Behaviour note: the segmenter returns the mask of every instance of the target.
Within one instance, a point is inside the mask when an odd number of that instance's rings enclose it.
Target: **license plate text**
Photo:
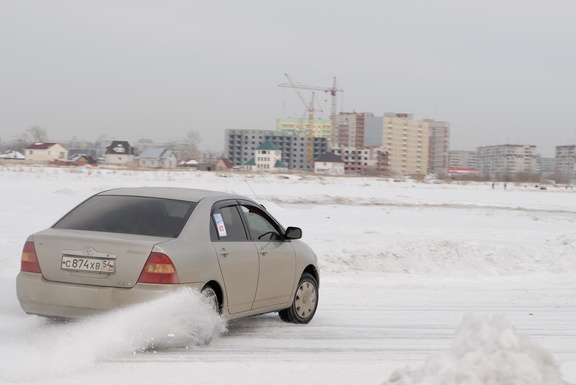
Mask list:
[[[109,260],[89,258],[74,257],[68,256],[62,256],[61,268],[65,270],[83,271],[105,273],[114,273],[115,260]]]

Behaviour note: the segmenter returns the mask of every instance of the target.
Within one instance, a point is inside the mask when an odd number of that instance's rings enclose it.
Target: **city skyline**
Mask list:
[[[569,49],[576,44],[576,27],[570,19],[576,7],[570,0],[532,1],[475,1],[463,3],[455,0],[336,3],[322,0],[313,2],[295,1],[288,5],[262,1],[201,3],[176,0],[165,2],[98,1],[86,2],[2,1],[0,44],[3,48],[0,137],[5,142],[33,125],[46,129],[51,139],[62,141],[75,137],[91,141],[102,135],[133,141],[143,138],[164,142],[184,137],[191,130],[198,132],[203,150],[223,151],[225,129],[273,129],[278,118],[305,116],[305,107],[293,89],[277,87],[286,82],[284,72],[303,84],[328,87],[335,76],[344,92],[338,94],[338,112],[411,113],[417,120],[432,119],[451,123],[450,150],[473,150],[477,147],[507,143],[536,145],[543,156],[553,156],[555,146],[576,144],[576,128],[571,114],[576,96],[576,51]],[[318,117],[330,118],[330,96],[317,91]]]
[[[79,150],[88,144],[88,149],[92,149],[91,145],[117,141],[125,141],[137,147],[139,146],[145,148],[149,147],[158,148],[166,147],[171,148],[179,143],[189,140],[184,133],[180,138],[173,138],[169,140],[164,140],[160,137],[159,141],[143,137],[135,139],[110,135],[97,134],[93,139],[84,138],[80,138],[76,135],[64,140],[59,140],[52,137],[49,132],[46,132],[48,139],[42,142],[34,142],[29,130],[24,130],[16,134],[17,137],[26,134],[30,141],[25,145],[31,145],[35,143],[54,143],[68,146],[72,143],[76,143],[79,147],[71,147]],[[447,148],[449,152],[476,152],[486,147],[517,146],[529,146],[535,148],[537,154],[543,158],[547,158],[552,159],[556,157],[557,147],[574,147],[576,144],[560,145],[554,145],[549,155],[542,152],[538,145],[530,143],[519,143],[504,142],[473,146],[467,149],[456,149],[451,147]],[[213,150],[202,146],[201,137],[198,147],[198,152],[215,155],[219,153],[224,157],[226,153],[227,131],[243,131],[249,133],[261,133],[265,135],[271,135],[274,131],[277,135],[281,135],[284,131],[276,127],[268,129],[226,129],[224,135],[222,149]],[[10,139],[6,140],[0,137],[0,141],[1,149],[6,149],[13,150]],[[427,119],[419,120],[414,118],[413,122],[417,123],[421,122],[430,124],[431,122],[440,123],[451,123],[443,121],[436,121],[432,119]],[[285,134],[289,136],[296,135],[295,137],[308,136],[304,131],[291,133],[289,129]],[[358,148],[370,148],[377,147],[380,145],[366,144]],[[409,113],[397,113],[386,113],[382,115],[413,115]],[[301,127],[306,127],[308,120],[303,117]],[[337,116],[344,116],[357,113],[343,112]],[[313,122],[325,122],[325,119],[320,119]],[[327,152],[333,152],[338,149],[327,149]],[[385,134],[385,125],[383,125],[382,133]],[[324,136],[315,136],[315,139],[320,139]],[[383,118],[383,116],[372,116],[376,118]],[[386,148],[386,144],[382,144],[382,148]],[[42,127],[31,127],[34,128],[39,128],[43,131]],[[19,142],[19,145],[24,145],[24,143]]]

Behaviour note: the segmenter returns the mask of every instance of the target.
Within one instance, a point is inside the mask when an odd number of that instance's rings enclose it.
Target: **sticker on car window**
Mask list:
[[[217,227],[218,233],[219,236],[222,237],[227,236],[227,234],[224,222],[221,214],[220,213],[216,213],[212,215],[214,219]]]

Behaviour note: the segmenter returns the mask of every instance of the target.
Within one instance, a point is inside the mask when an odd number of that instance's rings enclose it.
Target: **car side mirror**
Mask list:
[[[295,227],[288,227],[286,230],[284,237],[287,239],[293,240],[300,239],[302,236],[302,232],[301,228]]]

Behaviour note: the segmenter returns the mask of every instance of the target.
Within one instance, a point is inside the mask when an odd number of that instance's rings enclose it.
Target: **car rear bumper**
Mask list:
[[[72,318],[80,318],[153,300],[187,287],[200,290],[203,284],[173,284],[169,285],[151,284],[137,284],[131,288],[102,287],[45,281],[40,274],[20,272],[17,277],[17,296],[23,310],[27,313],[51,317]]]

